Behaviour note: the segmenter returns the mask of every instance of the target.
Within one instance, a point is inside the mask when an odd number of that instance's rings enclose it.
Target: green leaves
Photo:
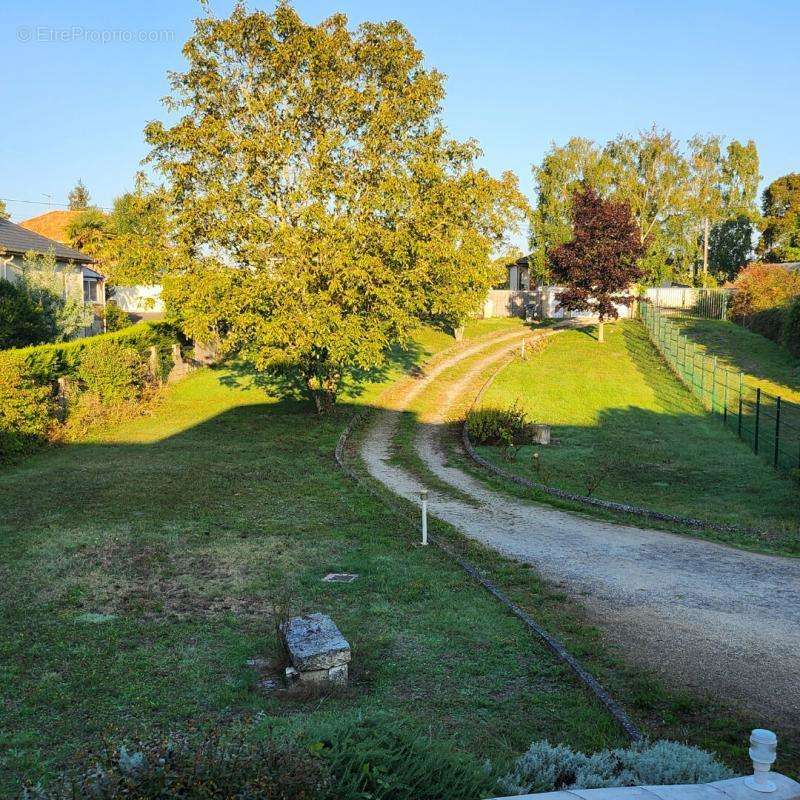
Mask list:
[[[540,165],[534,167],[538,198],[532,226],[532,263],[536,272],[547,276],[549,252],[571,239],[572,231],[570,219],[572,194],[584,180],[604,197],[628,203],[638,225],[645,250],[640,262],[647,280],[679,279],[691,280],[699,263],[704,263],[703,246],[709,231],[716,225],[741,218],[755,222],[758,217],[755,201],[760,178],[758,153],[752,140],[745,145],[733,139],[725,148],[720,136],[692,137],[685,148],[670,132],[653,127],[634,136],[622,135],[600,147],[588,139],[573,138],[563,146],[553,146]],[[711,255],[711,263],[727,262],[738,256],[741,248]]]
[[[288,4],[281,4],[271,15],[237,6],[228,19],[201,18],[185,48],[188,70],[173,76],[169,106],[183,115],[172,127],[152,122],[145,132],[153,148],[150,159],[167,179],[176,260],[165,279],[165,298],[177,309],[186,332],[201,339],[213,338],[262,369],[296,378],[323,408],[331,404],[346,378],[381,366],[391,345],[405,341],[421,320],[433,317],[454,326],[479,307],[493,277],[490,253],[524,217],[526,204],[512,174],[496,180],[474,164],[480,153],[475,143],[450,140],[437,116],[444,94],[442,74],[427,69],[411,35],[399,22],[367,23],[349,31],[344,15],[335,15],[315,26],[307,25]]]

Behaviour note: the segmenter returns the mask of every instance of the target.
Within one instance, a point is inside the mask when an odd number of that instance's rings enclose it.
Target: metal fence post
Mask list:
[[[715,356],[713,357],[712,378],[711,401],[711,405],[712,415],[715,411],[716,397],[716,386],[717,364],[717,357]]]
[[[700,387],[700,399],[702,404],[704,401],[704,395],[705,381],[704,377],[705,373],[705,364],[706,358],[705,354],[701,354],[701,364]]]
[[[723,403],[723,423],[726,424],[727,423],[728,401],[728,382],[729,372],[726,368],[724,371],[724,380]]]
[[[742,431],[742,422],[743,400],[743,374],[741,371],[739,374],[739,388],[738,411],[738,435],[741,439]]]
[[[779,395],[776,399],[776,414],[775,423],[774,446],[773,466],[777,468],[779,460],[779,441],[780,425],[781,403],[781,399]]]
[[[761,404],[761,388],[759,387],[756,394],[756,413],[755,422],[754,445],[754,452],[758,455],[759,441],[760,406]]]

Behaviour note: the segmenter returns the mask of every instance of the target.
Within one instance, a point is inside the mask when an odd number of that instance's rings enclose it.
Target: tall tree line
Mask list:
[[[696,136],[683,144],[670,133],[653,127],[634,136],[622,135],[601,146],[586,138],[572,138],[564,145],[553,145],[540,164],[533,167],[537,198],[531,226],[531,265],[536,276],[547,278],[550,252],[572,238],[571,199],[582,185],[592,186],[601,196],[628,204],[639,228],[643,253],[640,263],[645,281],[678,280],[703,283],[723,275],[729,277],[751,256],[753,236],[761,222],[757,202],[759,159],[755,143],[733,140],[726,144],[721,136]]]

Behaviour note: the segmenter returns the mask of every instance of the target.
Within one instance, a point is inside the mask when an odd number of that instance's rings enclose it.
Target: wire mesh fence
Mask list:
[[[647,287],[642,295],[665,314],[687,316],[693,316],[714,319],[726,319],[728,314],[730,290],[717,288],[712,289],[689,287]]]
[[[675,373],[711,413],[719,418],[757,453],[778,469],[789,471],[800,469],[800,405],[763,391],[760,387],[752,385],[743,374],[720,366],[716,357],[707,355],[696,343],[681,333],[678,327],[662,309],[647,301],[639,301],[638,314],[653,342]]]

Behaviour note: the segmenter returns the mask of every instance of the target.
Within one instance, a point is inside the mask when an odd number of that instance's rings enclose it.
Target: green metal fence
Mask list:
[[[649,302],[639,301],[638,314],[653,342],[675,373],[712,414],[718,417],[757,453],[767,460],[776,468],[789,471],[800,469],[800,405],[763,391],[760,387],[752,385],[741,372],[736,372],[718,365],[716,357],[707,355],[691,340],[680,332],[677,326],[666,313]]]

